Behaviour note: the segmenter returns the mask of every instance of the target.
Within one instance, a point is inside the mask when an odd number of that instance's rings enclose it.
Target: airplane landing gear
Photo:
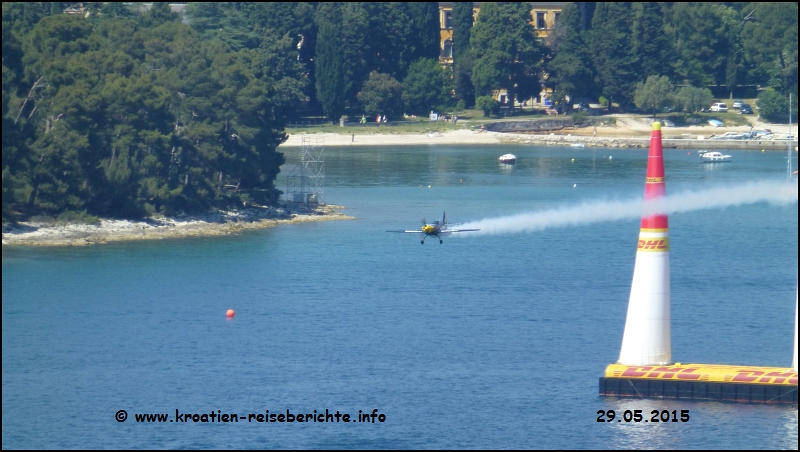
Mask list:
[[[424,240],[421,240],[420,242],[423,246],[424,244]]]
[[[441,244],[444,242],[440,239],[439,242]]]

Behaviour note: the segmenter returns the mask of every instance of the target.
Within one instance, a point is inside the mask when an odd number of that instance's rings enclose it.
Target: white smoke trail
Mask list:
[[[779,205],[798,203],[798,187],[796,183],[788,184],[784,182],[762,181],[730,187],[721,187],[693,192],[683,192],[667,196],[659,200],[646,203],[641,199],[625,201],[588,201],[578,205],[561,207],[537,212],[524,213],[502,217],[485,219],[460,225],[458,229],[482,229],[468,235],[534,232],[550,228],[583,225],[601,222],[640,218],[644,215],[663,213],[667,214],[764,202]]]

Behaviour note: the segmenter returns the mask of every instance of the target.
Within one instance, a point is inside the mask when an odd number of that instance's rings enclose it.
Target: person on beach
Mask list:
[[[380,115],[376,115],[376,123],[380,123],[381,121],[381,117]]]
[[[593,137],[596,137],[597,130],[595,125],[593,128]]]

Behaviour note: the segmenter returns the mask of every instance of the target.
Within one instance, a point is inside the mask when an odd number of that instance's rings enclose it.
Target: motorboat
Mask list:
[[[517,157],[513,154],[505,154],[499,157],[499,159],[500,163],[504,163],[511,164],[515,163]]]
[[[574,143],[569,146],[579,148],[583,148],[585,147],[585,143]]]
[[[705,162],[723,162],[730,161],[732,157],[731,155],[725,155],[719,152],[713,151],[715,152],[706,152],[701,155],[701,159]]]
[[[720,121],[715,119],[712,119],[708,121],[709,125],[716,127],[721,127],[724,125],[723,122]]]

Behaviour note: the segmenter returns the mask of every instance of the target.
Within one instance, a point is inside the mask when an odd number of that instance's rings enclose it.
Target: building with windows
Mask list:
[[[549,32],[557,22],[561,9],[566,2],[530,2],[532,7],[531,12],[531,25],[536,31],[538,38],[546,38]],[[452,45],[453,43],[453,31],[452,14],[453,2],[439,2],[440,26],[440,63],[449,65],[453,63]],[[480,9],[481,2],[473,2],[473,21],[477,20]]]
[[[537,36],[541,39],[545,39],[556,23],[565,2],[529,2],[531,6],[531,17],[530,24],[535,29]],[[453,2],[439,2],[440,36],[440,53],[439,62],[444,66],[451,66],[453,62],[453,27],[452,14]],[[479,14],[481,2],[473,2],[473,24]],[[495,95],[498,100],[504,100],[506,94],[504,90],[499,90]],[[549,94],[548,92],[541,92],[541,103],[544,103]]]

